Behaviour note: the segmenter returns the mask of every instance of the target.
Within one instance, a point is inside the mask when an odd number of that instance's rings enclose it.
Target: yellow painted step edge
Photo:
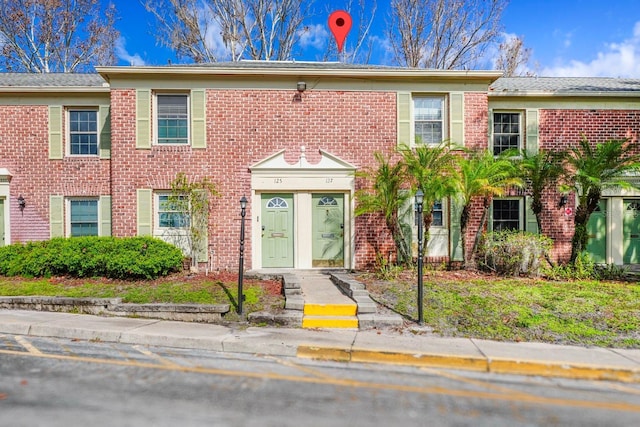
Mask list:
[[[357,304],[305,304],[303,312],[306,315],[334,316],[355,316],[357,311]]]
[[[303,317],[302,324],[303,329],[304,328],[358,328],[358,319],[354,317],[353,318],[347,317]]]

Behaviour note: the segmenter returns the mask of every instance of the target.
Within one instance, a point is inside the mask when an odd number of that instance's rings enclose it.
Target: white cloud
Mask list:
[[[225,44],[223,39],[221,26],[214,17],[210,9],[204,8],[199,11],[201,18],[200,26],[205,30],[204,39],[207,50],[214,54],[218,60],[231,58],[231,51]],[[237,53],[241,52],[244,43],[241,41],[236,46]]]
[[[132,66],[141,66],[145,65],[145,62],[139,54],[130,54],[126,49],[126,42],[125,38],[121,36],[116,42],[115,49],[116,56],[121,60]]]
[[[302,48],[306,48],[311,47],[318,50],[323,49],[326,43],[329,34],[324,25],[320,24],[306,26],[298,30],[299,44]]]
[[[571,60],[566,64],[561,64],[551,67],[547,67],[542,70],[540,74],[541,76],[587,77],[629,77],[640,78],[640,20],[634,26],[633,33],[631,37],[619,43],[611,43],[606,45],[604,51],[598,52],[596,58],[589,62],[585,62],[576,60]]]

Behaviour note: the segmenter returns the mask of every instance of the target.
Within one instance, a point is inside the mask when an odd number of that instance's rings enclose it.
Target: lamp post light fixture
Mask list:
[[[244,258],[244,251],[245,229],[245,225],[246,207],[248,201],[244,195],[240,198],[241,216],[240,246],[239,270],[238,279],[237,313],[241,315],[243,311],[243,307],[244,296],[243,292]]]
[[[418,240],[418,257],[417,261],[418,277],[417,282],[418,280],[418,322],[421,326],[424,322],[423,309],[423,210],[424,194],[422,190],[418,189],[415,195],[416,208],[418,221],[417,220],[418,234],[417,238]]]

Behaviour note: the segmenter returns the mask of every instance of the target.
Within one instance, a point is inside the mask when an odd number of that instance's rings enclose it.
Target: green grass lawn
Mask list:
[[[29,279],[14,277],[0,277],[0,296],[50,296],[108,298],[119,297],[126,303],[185,303],[208,304],[230,304],[233,313],[237,306],[237,276],[228,274],[190,276],[185,274],[176,274],[166,278],[150,281],[117,281],[97,278],[89,279],[56,278],[46,279]],[[284,298],[281,294],[281,283],[270,280],[245,279],[243,286],[244,301],[242,310],[247,313],[258,311],[276,311],[284,307]]]
[[[516,341],[537,341],[555,343],[627,348],[640,348],[640,284],[628,282],[572,281],[552,281],[512,278],[501,278],[452,272],[427,272],[424,277],[424,323],[433,328],[434,332],[447,336],[459,336],[486,339]],[[417,320],[417,280],[415,274],[388,281],[377,280],[371,275],[361,276],[374,299],[410,319]]]

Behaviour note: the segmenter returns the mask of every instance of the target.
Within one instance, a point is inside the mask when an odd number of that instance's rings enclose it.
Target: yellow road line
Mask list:
[[[157,354],[150,351],[144,347],[143,347],[139,345],[134,345],[133,348],[139,352],[155,360],[168,367],[179,367],[181,366]]]
[[[15,340],[21,345],[30,353],[34,355],[42,355],[43,353],[23,337],[21,336],[14,336]]]
[[[235,377],[240,377],[315,384],[379,390],[387,390],[423,394],[434,394],[466,398],[474,398],[497,401],[555,406],[622,411],[640,413],[640,405],[622,402],[609,402],[577,400],[528,395],[501,394],[480,391],[458,390],[438,386],[426,387],[397,384],[388,384],[336,378],[322,378],[287,375],[270,372],[260,373],[199,367],[189,367],[176,365],[172,366],[140,362],[102,359],[87,357],[76,357],[64,355],[38,354],[7,350],[0,350],[0,354],[28,357],[35,357],[69,361],[154,369]]]

